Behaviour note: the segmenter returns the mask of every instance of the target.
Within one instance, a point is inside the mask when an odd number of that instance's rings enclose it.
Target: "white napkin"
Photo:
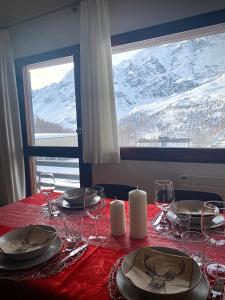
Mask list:
[[[0,252],[9,254],[26,252],[43,247],[46,244],[55,239],[57,233],[53,231],[47,230],[37,225],[30,225],[25,228],[23,232],[16,237],[15,238],[3,241],[0,244]]]
[[[143,290],[163,294],[170,294],[175,292],[173,291],[180,292],[185,291],[189,289],[192,281],[193,263],[192,259],[188,257],[167,254],[154,250],[150,248],[141,248],[137,253],[132,265],[132,266],[129,270],[125,275],[135,286]]]

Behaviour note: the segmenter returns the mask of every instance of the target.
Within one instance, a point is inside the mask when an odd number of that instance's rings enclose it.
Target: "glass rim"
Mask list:
[[[203,207],[210,209],[214,209],[217,210],[217,209],[221,210],[225,210],[225,203],[221,201],[211,200],[209,201],[204,202]],[[216,205],[217,204],[219,205]]]
[[[169,184],[173,184],[173,181],[168,179],[158,179],[154,181],[154,184],[159,184],[164,185]]]

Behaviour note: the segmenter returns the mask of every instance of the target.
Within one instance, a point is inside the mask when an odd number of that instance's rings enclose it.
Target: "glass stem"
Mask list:
[[[98,220],[99,219],[95,218],[95,235],[97,238],[98,234]]]
[[[164,210],[162,210],[162,219],[161,219],[163,224],[166,224],[167,223],[166,214],[167,212]]]

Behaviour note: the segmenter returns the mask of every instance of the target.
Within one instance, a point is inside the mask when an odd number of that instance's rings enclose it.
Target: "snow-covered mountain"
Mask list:
[[[74,70],[70,70],[66,75],[59,83],[54,83],[43,88],[32,91],[33,109],[34,118],[37,117],[44,120],[61,125],[64,129],[75,129],[76,119],[76,104],[75,97],[74,74]]]
[[[190,146],[218,146],[225,138],[224,130],[225,122],[225,34],[218,34],[212,36],[147,48],[140,51],[128,59],[114,66],[114,84],[121,145],[137,145],[139,138],[157,138],[161,136],[168,136],[172,138],[189,137],[191,141]],[[62,81],[32,92],[35,116],[61,125],[65,128],[73,128],[76,120],[73,72],[71,70]]]

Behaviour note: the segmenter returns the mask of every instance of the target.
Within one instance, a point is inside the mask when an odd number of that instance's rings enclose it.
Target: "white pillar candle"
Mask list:
[[[124,201],[119,200],[115,200],[110,203],[110,214],[111,228],[111,232],[113,236],[120,236],[126,233],[126,226],[125,221],[126,217],[125,216],[125,206]]]
[[[130,235],[132,238],[139,239],[146,237],[147,233],[147,193],[144,191],[138,189],[134,190],[133,190],[129,192],[129,204],[130,224]]]

